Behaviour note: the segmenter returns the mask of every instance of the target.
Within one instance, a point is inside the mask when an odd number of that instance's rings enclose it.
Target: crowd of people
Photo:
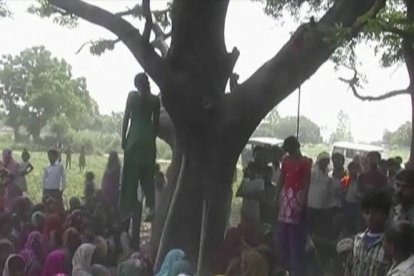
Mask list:
[[[347,165],[343,154],[323,152],[314,160],[302,155],[299,142],[294,136],[285,140],[282,148],[256,146],[253,151],[254,160],[243,169],[243,178],[236,193],[242,200],[240,223],[228,229],[222,242],[214,252],[211,262],[211,275],[250,276],[291,275],[402,276],[414,275],[414,171],[409,164],[403,168],[400,157],[382,160],[379,152],[371,152],[366,156],[357,156]],[[11,150],[5,149],[0,164],[0,269],[4,276],[103,275],[155,275],[164,276],[195,275],[196,268],[181,249],[174,249],[167,254],[160,268],[155,268],[145,246],[135,246],[131,238],[129,222],[124,221],[117,211],[121,173],[121,163],[116,152],[110,153],[100,189],[96,188],[94,172],[86,172],[83,198],[71,197],[66,209],[62,197],[66,184],[65,167],[70,166],[70,161],[63,166],[59,150],[51,149],[47,152],[49,161],[43,172],[43,201],[34,205],[28,196],[26,176],[33,171],[28,150],[23,151],[20,163],[14,161]],[[160,191],[167,183],[158,165],[154,178],[155,191]],[[155,205],[160,204],[155,193]]]
[[[383,160],[379,152],[371,152],[364,156],[357,156],[346,166],[345,156],[338,152],[331,154],[322,151],[315,160],[302,155],[299,142],[295,137],[290,137],[285,140],[282,148],[275,146],[269,148],[258,146],[253,149],[254,160],[244,169],[244,176],[236,195],[242,199],[241,222],[237,227],[229,229],[224,246],[213,263],[217,265],[215,274],[230,275],[291,275],[297,276],[308,275],[387,276],[414,275],[414,228],[414,170],[409,163],[403,169],[401,157],[397,157]],[[259,252],[266,266],[262,274],[243,274],[243,264],[235,270],[234,262],[243,263],[245,250]]]

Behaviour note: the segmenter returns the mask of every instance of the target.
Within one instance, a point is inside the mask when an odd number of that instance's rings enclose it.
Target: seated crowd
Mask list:
[[[414,171],[408,164],[404,170],[398,157],[384,161],[379,153],[371,152],[365,157],[357,157],[345,167],[345,157],[337,152],[331,156],[325,152],[320,153],[315,161],[302,155],[299,142],[292,136],[284,141],[283,149],[276,147],[269,148],[256,147],[253,152],[254,160],[243,170],[243,178],[235,196],[242,198],[239,224],[228,228],[223,241],[215,250],[211,260],[210,275],[247,276],[293,275],[402,276],[414,275]],[[196,275],[196,264],[180,249],[172,249],[165,257],[159,268],[155,268],[146,244],[136,247],[131,240],[129,222],[122,221],[117,211],[117,202],[121,164],[115,152],[110,154],[104,176],[101,190],[96,190],[93,172],[85,173],[84,198],[71,197],[65,209],[62,197],[66,184],[65,170],[59,159],[59,152],[52,149],[48,153],[50,163],[45,169],[43,175],[43,201],[35,205],[28,197],[25,176],[33,171],[28,151],[22,151],[22,163],[14,162],[11,150],[4,150],[0,169],[0,269],[4,276],[105,275],[152,275],[163,276]],[[165,177],[158,169],[154,177],[154,184],[157,192],[165,186]],[[332,171],[329,166],[332,160]]]

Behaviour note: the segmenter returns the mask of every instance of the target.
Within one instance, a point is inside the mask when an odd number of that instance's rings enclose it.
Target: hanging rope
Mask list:
[[[298,90],[298,99],[297,116],[297,124],[296,137],[299,141],[300,127],[300,115],[301,99],[301,85],[299,85]]]
[[[185,154],[183,154],[180,168],[176,186],[171,201],[167,215],[167,217],[163,228],[159,246],[156,257],[154,267],[154,271],[158,271],[161,260],[161,256],[163,256],[165,250],[166,236],[170,227],[173,211],[175,208],[176,202],[183,183],[183,176],[186,164],[186,158]]]
[[[208,203],[207,199],[203,199],[202,219],[201,225],[200,240],[198,258],[197,271],[196,275],[199,276],[201,275],[202,268],[203,266],[204,254],[205,240],[207,232],[208,220],[210,204]]]

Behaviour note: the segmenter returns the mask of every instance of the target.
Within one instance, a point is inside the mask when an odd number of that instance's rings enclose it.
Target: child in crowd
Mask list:
[[[95,207],[96,202],[95,191],[95,184],[94,182],[95,176],[93,172],[88,172],[85,174],[84,189],[84,195],[83,200],[84,198],[84,206],[87,210],[86,211],[90,213],[92,213]]]
[[[34,168],[30,162],[30,153],[26,150],[28,149],[24,149],[21,156],[22,160],[22,162],[18,164],[18,170],[20,175],[19,175],[17,183],[18,186],[21,190],[24,195],[28,194],[27,193],[27,185],[26,176],[32,172]]]
[[[414,275],[414,258],[413,254],[414,231],[413,227],[409,221],[396,221],[385,231],[384,248],[386,255],[392,258],[393,263],[390,269],[387,274],[387,276],[409,276]]]
[[[366,194],[362,200],[361,204],[365,221],[366,222],[367,230],[362,233],[358,234],[354,237],[352,252],[349,259],[346,269],[345,276],[385,276],[390,266],[390,260],[385,256],[383,246],[383,240],[385,227],[390,211],[392,203],[391,199],[385,191],[379,191]]]

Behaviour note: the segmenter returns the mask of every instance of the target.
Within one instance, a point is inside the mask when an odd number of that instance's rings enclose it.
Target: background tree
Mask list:
[[[395,146],[410,147],[412,138],[412,123],[409,121],[403,124],[394,132],[385,131],[383,139],[385,143],[391,146]]]
[[[280,117],[275,121],[268,121],[265,119],[263,123],[261,123],[256,131],[255,130],[254,136],[264,136],[273,137],[281,139],[284,139],[289,136],[296,136],[297,128],[297,116],[288,116],[286,117]],[[321,131],[319,126],[308,118],[304,116],[300,116],[300,126],[299,130],[300,136],[300,142],[307,144],[317,144],[322,143]],[[268,113],[270,114],[274,112]]]
[[[3,56],[0,62],[0,84],[2,88],[0,91],[0,107],[5,113],[5,123],[9,126],[13,128],[16,140],[19,136],[19,127],[24,126],[35,141],[39,139],[41,130],[51,119],[64,114],[73,127],[77,127],[85,120],[89,118],[87,115],[96,113],[97,106],[93,99],[89,96],[84,78],[73,78],[71,71],[71,67],[64,61],[51,56],[53,55],[43,47],[35,47],[22,51],[19,55],[13,56],[9,55]]]
[[[237,85],[230,94],[225,89],[239,54],[236,48],[229,53],[225,44],[224,29],[229,0],[196,1],[192,0],[173,0],[171,7],[171,41],[165,53],[150,42],[151,32],[158,36],[155,12],[150,10],[150,0],[143,0],[141,8],[146,22],[143,31],[137,30],[126,16],[137,14],[137,8],[115,14],[96,5],[78,0],[41,0],[42,4],[49,4],[59,14],[75,15],[107,29],[116,35],[116,41],[122,41],[160,89],[164,106],[173,124],[174,135],[169,136],[174,149],[165,198],[170,199],[175,186],[183,154],[186,161],[182,175],[183,184],[175,207],[172,212],[171,228],[175,231],[169,231],[166,238],[167,248],[183,248],[194,263],[197,258],[200,233],[203,201],[207,201],[208,209],[207,226],[205,240],[203,269],[200,275],[207,275],[212,254],[223,238],[230,211],[232,195],[232,182],[235,166],[241,151],[256,127],[271,109],[290,94],[328,59],[336,47],[356,34],[369,18],[374,17],[384,4],[384,0],[337,0],[328,7],[324,15],[300,26],[281,50],[242,84]],[[153,223],[152,244],[157,247],[166,212],[169,208],[169,200],[165,200]],[[337,34],[337,25],[348,29],[336,41],[326,39]]]
[[[347,141],[352,142],[353,138],[350,129],[350,121],[349,116],[345,111],[341,110],[338,114],[337,119],[338,123],[335,131],[334,134],[333,132],[330,138],[330,142],[333,143],[339,141]]]

